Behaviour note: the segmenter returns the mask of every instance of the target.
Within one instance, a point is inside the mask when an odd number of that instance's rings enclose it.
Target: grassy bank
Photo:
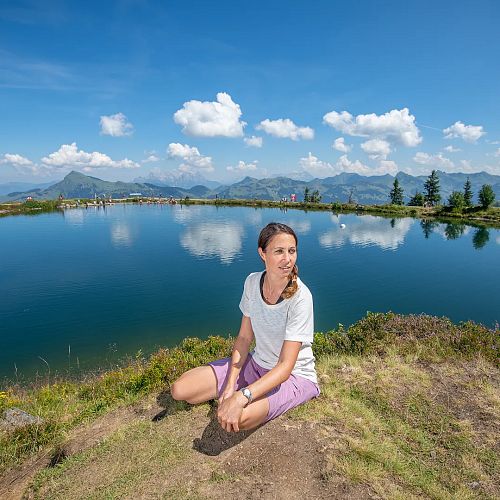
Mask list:
[[[368,483],[375,492],[392,491],[394,498],[406,491],[438,498],[451,498],[447,493],[469,488],[463,482],[483,484],[494,490],[494,478],[499,472],[496,451],[500,437],[488,414],[499,416],[499,333],[471,322],[456,325],[444,318],[371,313],[347,329],[341,326],[329,332],[316,334],[314,346],[323,393],[319,399],[294,411],[290,418],[319,425],[333,448],[327,453],[318,473],[331,486],[339,474],[351,484]],[[77,382],[64,380],[34,388],[13,387],[0,395],[0,410],[15,406],[42,418],[45,422],[14,431],[0,431],[0,472],[4,472],[44,449],[55,455],[74,429],[87,427],[97,419],[159,393],[187,369],[227,355],[230,351],[233,340],[211,336],[208,340],[187,339],[177,348],[159,351],[146,360],[139,356],[122,368]],[[106,477],[120,482],[121,472],[112,463],[123,463],[124,448],[130,453],[148,454],[157,447],[154,424],[124,420],[119,435],[113,435],[104,447],[93,448],[62,462],[58,467],[41,471],[35,482],[42,491],[49,484],[58,487],[77,470],[102,460],[101,467],[109,467]],[[199,410],[174,416],[175,425],[166,422],[171,444],[163,449],[165,467],[183,463],[191,456],[176,440],[174,431],[188,435]],[[212,470],[218,487],[230,477],[224,470]],[[479,400],[483,417],[476,423]],[[487,425],[482,434],[475,430],[477,425]],[[469,408],[463,414],[454,410],[461,406]],[[127,488],[139,484],[128,478]],[[117,496],[128,493],[124,489],[117,488]],[[130,451],[133,446],[139,446],[140,451]],[[135,466],[145,468],[145,463],[141,462]]]
[[[332,211],[336,213],[363,213],[393,217],[414,217],[424,219],[434,218],[444,220],[457,220],[495,227],[500,227],[500,208],[492,207],[485,210],[479,207],[470,208],[459,211],[452,210],[444,206],[428,207],[389,205],[367,205],[336,203],[320,203],[286,202],[252,199],[254,200],[226,199],[211,200],[201,199],[181,199],[180,203],[188,205],[192,204],[203,205],[230,206],[241,206],[261,208],[297,209],[309,211]]]
[[[363,213],[391,217],[413,217],[423,219],[434,219],[445,222],[459,221],[480,226],[500,227],[500,207],[491,207],[485,210],[479,207],[470,208],[457,211],[444,206],[426,208],[422,207],[391,205],[368,205],[333,203],[321,203],[285,202],[253,199],[249,200],[235,199],[202,199],[185,198],[176,201],[184,205],[212,205],[224,207],[239,206],[258,208],[298,209],[308,211],[332,211],[336,213]],[[0,204],[0,216],[23,214],[33,214],[56,210],[65,205],[69,207],[75,204],[76,200],[68,199],[61,202],[56,200],[42,201],[32,201],[21,203],[8,203]],[[158,201],[159,198],[127,198],[113,200],[113,203],[129,203],[133,204],[150,201]],[[82,205],[86,202],[93,203],[94,200],[79,199]]]
[[[33,200],[33,201],[6,203],[0,203],[0,217],[11,215],[33,215],[60,210],[60,201],[56,200],[36,201],[38,200]]]

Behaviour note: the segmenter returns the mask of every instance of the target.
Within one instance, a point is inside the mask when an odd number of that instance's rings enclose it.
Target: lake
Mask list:
[[[314,298],[316,331],[325,331],[339,324],[350,325],[370,311],[392,311],[400,313],[425,313],[450,317],[453,321],[474,320],[492,328],[500,318],[500,230],[431,222],[408,218],[393,219],[364,215],[336,215],[331,213],[237,207],[162,205],[123,205],[102,208],[76,209],[33,216],[13,216],[0,219],[0,378],[25,379],[50,372],[111,366],[118,358],[141,351],[146,354],[161,346],[173,346],[186,336],[205,337],[212,334],[237,334],[241,315],[238,306],[244,280],[249,273],[263,269],[255,247],[259,231],[267,222],[280,221],[293,226],[299,237],[298,263],[302,280],[310,287]]]

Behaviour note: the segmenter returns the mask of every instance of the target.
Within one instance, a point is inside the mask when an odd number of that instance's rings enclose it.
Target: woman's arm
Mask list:
[[[248,386],[251,392],[254,400],[263,396],[277,386],[286,381],[289,377],[295,365],[302,343],[298,341],[284,341],[276,366],[256,381]],[[223,401],[218,410],[218,419],[221,426],[229,432],[234,431],[239,432],[239,423],[243,409],[248,402],[247,398],[239,391],[233,392],[234,393]],[[234,382],[232,386],[234,389]]]
[[[249,317],[243,315],[240,328],[239,333],[233,347],[231,359],[231,364],[228,377],[228,381],[224,390],[219,399],[219,404],[234,394],[235,386],[238,377],[242,367],[248,356],[250,346],[254,338],[254,334]]]

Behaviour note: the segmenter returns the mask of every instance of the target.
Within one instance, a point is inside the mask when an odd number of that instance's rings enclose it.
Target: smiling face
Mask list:
[[[277,278],[287,278],[296,262],[297,256],[297,248],[295,239],[292,235],[285,233],[280,233],[271,238],[265,250],[259,248],[258,250],[261,257],[265,263],[267,273]]]

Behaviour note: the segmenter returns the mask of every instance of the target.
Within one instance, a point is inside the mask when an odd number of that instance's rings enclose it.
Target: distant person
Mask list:
[[[171,387],[172,398],[195,404],[218,398],[219,405],[217,415],[220,424],[227,432],[252,429],[319,395],[312,345],[313,339],[313,302],[311,293],[298,276],[297,261],[297,236],[290,227],[279,223],[271,223],[261,230],[258,241],[258,252],[265,265],[265,271],[252,273],[245,280],[243,293],[239,307],[243,314],[240,330],[234,345],[231,357],[212,362],[205,366],[195,368],[183,374]],[[255,339],[256,345],[254,351],[249,352],[251,343]]]

